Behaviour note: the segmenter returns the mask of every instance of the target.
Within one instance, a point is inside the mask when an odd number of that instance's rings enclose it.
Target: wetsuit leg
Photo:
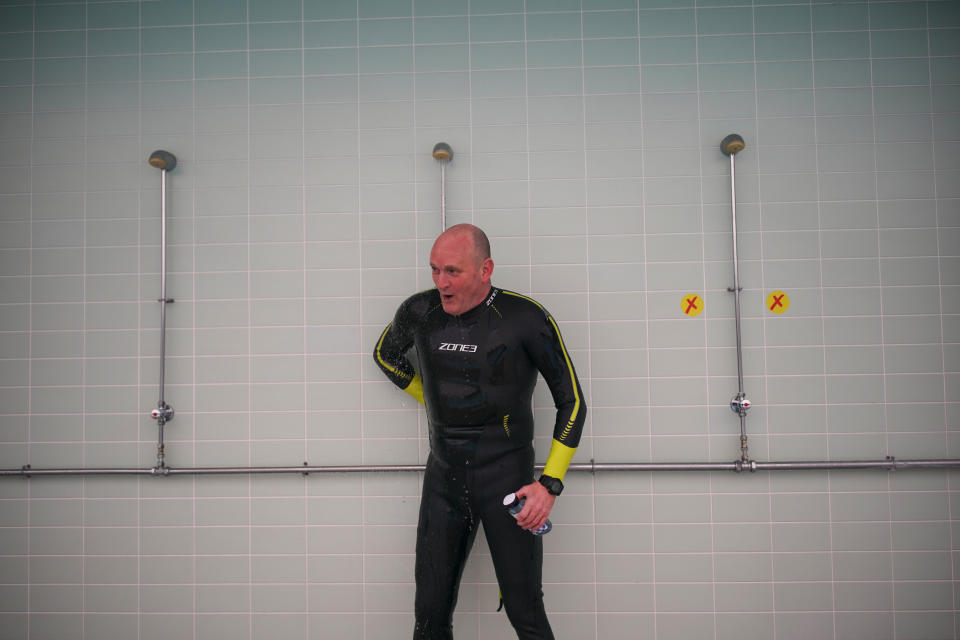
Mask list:
[[[474,488],[482,522],[490,550],[507,615],[520,640],[554,640],[544,607],[542,585],[543,539],[519,527],[514,519],[502,505],[503,496],[533,481],[533,448],[506,455],[476,470]]]
[[[416,591],[414,640],[452,640],[452,615],[457,602],[459,585],[464,567],[475,537],[477,526],[469,501],[465,471],[445,464],[430,456],[425,470],[417,536],[415,570]]]

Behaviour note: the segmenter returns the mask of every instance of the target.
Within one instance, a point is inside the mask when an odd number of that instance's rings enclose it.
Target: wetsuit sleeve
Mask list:
[[[543,319],[534,336],[532,344],[528,346],[534,361],[550,389],[557,411],[552,443],[543,474],[562,480],[579,443],[586,414],[586,406],[573,363],[566,348],[555,320],[543,309]]]
[[[412,396],[420,403],[424,404],[422,383],[420,378],[406,354],[413,345],[413,322],[408,299],[398,310],[393,321],[384,330],[379,337],[373,354],[375,362],[389,380]]]

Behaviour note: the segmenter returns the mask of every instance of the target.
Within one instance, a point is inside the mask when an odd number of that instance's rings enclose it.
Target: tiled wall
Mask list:
[[[731,461],[739,456],[739,421],[727,406],[737,390],[729,165],[718,144],[731,131],[747,140],[736,162],[742,325],[750,455],[760,461],[960,457],[960,203],[960,4],[953,2],[662,0],[176,0],[59,2],[3,0],[0,17],[0,469],[155,466],[157,427],[148,415],[158,398],[160,173],[146,164],[152,150],[167,149],[180,159],[169,179],[167,398],[177,414],[166,430],[166,461],[171,467],[423,463],[426,447],[423,413],[378,374],[368,353],[403,297],[430,284],[425,258],[440,227],[440,168],[430,153],[443,140],[456,152],[446,170],[447,222],[473,221],[490,232],[496,263],[495,282],[539,298],[559,320],[589,398],[590,416],[576,462]],[[567,639],[953,638],[958,632],[956,475],[945,471],[570,474],[546,542],[545,597],[557,637]],[[420,477],[402,474],[0,479],[0,639],[197,638],[406,638],[412,625],[412,557]],[[456,622],[457,640],[511,638],[484,543],[479,540],[464,580]],[[549,394],[537,391],[541,461],[551,424]],[[788,294],[786,313],[768,311],[773,292]],[[691,295],[700,296],[702,314],[684,316]]]

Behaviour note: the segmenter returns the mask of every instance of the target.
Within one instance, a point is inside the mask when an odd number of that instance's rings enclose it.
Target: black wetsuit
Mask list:
[[[431,452],[425,473],[418,531],[415,575],[417,584],[415,639],[452,639],[452,620],[461,574],[480,522],[484,526],[508,618],[522,640],[553,639],[542,602],[542,539],[522,529],[502,505],[503,496],[533,481],[534,458],[532,396],[539,371],[550,388],[558,412],[553,432],[554,448],[546,466],[560,479],[579,441],[586,410],[576,373],[553,318],[533,299],[493,287],[483,303],[458,317],[444,313],[437,289],[417,293],[404,302],[378,342],[374,356],[379,367],[398,386],[417,396],[411,389],[422,384],[422,397],[427,411]],[[405,355],[415,346],[419,373]]]

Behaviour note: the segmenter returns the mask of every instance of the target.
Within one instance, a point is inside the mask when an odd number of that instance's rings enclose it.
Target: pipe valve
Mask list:
[[[168,422],[172,420],[174,416],[174,411],[172,407],[165,403],[160,403],[157,408],[153,409],[151,412],[151,417],[156,420],[161,420],[164,422]]]
[[[752,405],[751,401],[747,398],[743,392],[736,394],[731,401],[730,406],[732,411],[741,417],[745,415]]]

